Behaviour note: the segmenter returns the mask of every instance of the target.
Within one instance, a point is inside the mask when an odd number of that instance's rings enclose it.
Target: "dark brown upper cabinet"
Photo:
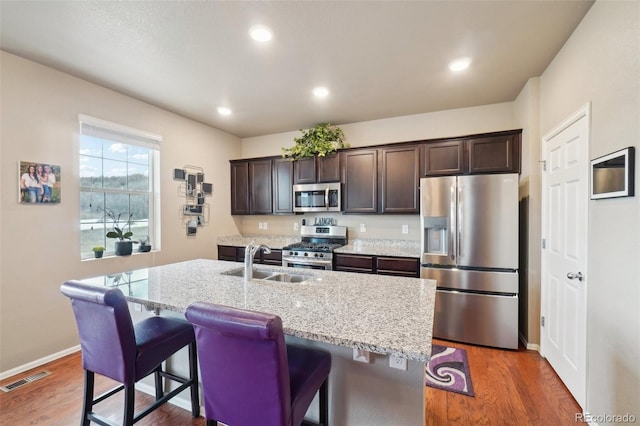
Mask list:
[[[273,212],[272,185],[272,161],[269,159],[259,159],[255,160],[235,160],[231,162],[231,215],[270,214]]]
[[[463,174],[465,169],[464,160],[464,141],[458,140],[444,141],[427,143],[422,146],[421,163],[422,176],[431,176],[446,175]]]
[[[233,161],[230,163],[231,175],[231,215],[245,215],[250,214],[249,191],[249,161]]]
[[[510,131],[468,138],[427,142],[422,145],[420,168],[420,177],[446,175],[496,173],[519,173],[521,168],[520,152],[521,148],[521,131]]]
[[[255,160],[249,162],[250,194],[250,206],[251,214],[270,214],[273,212],[272,197],[272,160]]]
[[[375,149],[357,149],[343,152],[343,180],[344,184],[343,199],[343,213],[376,213],[378,209],[377,158],[379,152]]]
[[[468,167],[469,173],[487,173],[520,172],[521,164],[520,158],[521,140],[521,133],[515,134],[488,137],[476,138],[467,140],[468,160]]]
[[[420,177],[451,175],[494,173],[521,173],[521,129],[446,139],[415,141],[384,145],[346,149],[330,156],[308,158],[292,161],[278,157],[268,157],[231,161],[231,215],[270,214],[293,214],[292,184],[326,182],[343,182],[342,203],[344,213],[415,214],[419,212],[419,181]]]
[[[418,189],[419,177],[419,160],[420,146],[403,146],[401,147],[385,148],[379,149],[380,204],[379,213],[396,214],[419,213],[419,193]]]
[[[273,159],[273,214],[289,214],[293,213],[293,198],[292,194],[293,176],[293,162],[288,159]]]
[[[339,182],[341,179],[340,161],[341,157],[340,152],[322,157],[315,157],[299,159],[294,162],[294,184],[332,182]]]

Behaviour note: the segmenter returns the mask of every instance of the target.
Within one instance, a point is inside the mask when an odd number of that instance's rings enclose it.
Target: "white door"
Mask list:
[[[587,214],[589,194],[589,139],[590,105],[588,104],[543,138],[543,157],[545,164],[542,180],[543,197],[542,202],[543,247],[542,254],[542,291],[541,354],[546,357],[581,407],[585,410],[586,392],[586,296],[588,279],[586,275],[587,265]]]

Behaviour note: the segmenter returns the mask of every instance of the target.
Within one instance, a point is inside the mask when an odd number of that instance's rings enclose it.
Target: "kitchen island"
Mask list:
[[[243,269],[238,263],[200,259],[83,280],[87,283],[121,287],[128,301],[165,315],[182,315],[188,306],[196,300],[275,314],[281,317],[288,342],[324,349],[332,353],[332,370],[329,380],[330,423],[334,425],[423,425],[424,362],[430,359],[432,329],[436,284],[431,280],[276,267],[258,266],[254,269],[267,275],[277,272],[296,274],[308,280],[301,282],[281,282],[262,279],[245,280],[241,275]],[[390,354],[407,361],[407,369],[393,369],[388,366]],[[361,351],[360,358],[370,358],[368,363],[354,361],[354,348]],[[317,411],[313,403],[308,416],[314,418]],[[171,365],[179,371],[182,361],[175,361]]]

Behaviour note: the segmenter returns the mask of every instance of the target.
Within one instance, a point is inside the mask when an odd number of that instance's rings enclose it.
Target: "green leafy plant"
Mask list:
[[[106,233],[106,238],[113,238],[122,241],[126,240],[130,240],[133,234],[131,231],[131,219],[134,215],[130,213],[124,225],[120,225],[123,213],[116,214],[112,209],[108,208],[104,208],[103,210],[108,218],[110,218],[113,224],[113,230]]]
[[[282,156],[294,160],[301,158],[320,156],[321,157],[331,154],[342,148],[348,148],[350,145],[344,142],[344,135],[341,129],[328,123],[321,123],[307,130],[300,130],[302,136],[294,139],[295,145],[290,148],[282,148]]]
[[[91,249],[95,252],[101,252],[105,251],[105,247],[101,246],[96,246]]]

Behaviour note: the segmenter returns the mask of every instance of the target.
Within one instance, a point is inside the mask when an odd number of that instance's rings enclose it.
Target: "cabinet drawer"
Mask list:
[[[417,277],[419,273],[419,266],[418,259],[406,258],[382,257],[377,257],[377,272],[380,274],[396,274],[404,276],[410,276]]]
[[[262,259],[261,263],[265,264],[281,266],[282,262],[282,251],[277,249],[273,249],[272,248],[271,253],[268,254],[264,252],[262,252]]]
[[[393,270],[397,271],[418,272],[418,259],[407,258],[385,257],[377,257],[377,270]]]
[[[364,268],[373,269],[373,256],[349,255],[337,255],[336,258],[336,266],[352,267],[357,268]]]
[[[228,246],[218,245],[218,260],[235,261],[237,260],[237,256],[236,249],[238,249],[234,246]]]

